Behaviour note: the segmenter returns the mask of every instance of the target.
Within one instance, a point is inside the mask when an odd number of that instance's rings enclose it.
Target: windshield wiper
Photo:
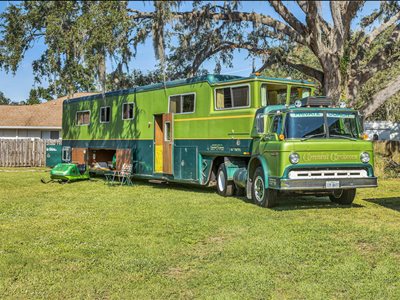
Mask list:
[[[309,135],[304,137],[304,138],[301,139],[301,141],[303,141],[316,137],[322,136],[326,136],[326,133],[319,133],[317,134]]]
[[[347,136],[341,135],[330,134],[329,136],[331,137],[342,138],[352,140],[354,141],[357,140],[356,138]]]

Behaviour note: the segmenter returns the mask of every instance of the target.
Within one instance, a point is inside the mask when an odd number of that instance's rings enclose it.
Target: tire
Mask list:
[[[277,191],[275,190],[266,188],[265,183],[264,173],[263,172],[262,167],[258,167],[255,171],[253,177],[253,181],[251,187],[251,192],[254,203],[262,207],[270,208],[274,206],[276,204],[277,200]]]
[[[333,194],[329,196],[330,200],[335,203],[337,203],[343,205],[351,205],[354,200],[356,193],[356,189],[347,189],[345,190],[341,190],[341,193],[336,194],[338,195]]]
[[[217,173],[217,190],[218,194],[225,197],[230,196],[232,196],[235,192],[235,186],[233,182],[233,181],[228,180],[226,168],[224,163],[221,163],[219,167]]]

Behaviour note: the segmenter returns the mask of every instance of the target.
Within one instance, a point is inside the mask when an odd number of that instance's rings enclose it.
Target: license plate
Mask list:
[[[326,181],[326,188],[339,188],[340,186],[340,182],[338,181]]]

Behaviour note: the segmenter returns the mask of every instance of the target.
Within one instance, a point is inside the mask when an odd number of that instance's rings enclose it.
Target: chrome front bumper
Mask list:
[[[341,189],[364,188],[368,188],[377,187],[377,177],[366,177],[364,178],[336,178],[328,179],[330,178],[322,179],[291,179],[269,178],[269,184],[270,188],[282,190],[300,190],[304,191],[309,190],[326,190]],[[339,183],[338,187],[327,187],[327,182],[334,181]]]

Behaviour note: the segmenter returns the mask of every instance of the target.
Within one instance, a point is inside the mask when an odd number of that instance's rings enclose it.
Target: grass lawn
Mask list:
[[[136,182],[134,187],[107,187],[102,180],[69,184],[41,184],[40,178],[49,174],[42,171],[14,170],[0,171],[0,298],[20,299],[35,298],[156,298],[223,298],[324,299],[328,298],[353,299],[400,299],[400,180],[380,180],[378,189],[360,189],[353,207],[340,207],[325,198],[302,197],[286,199],[275,209],[262,209],[241,198],[224,198],[217,195],[214,190]]]

